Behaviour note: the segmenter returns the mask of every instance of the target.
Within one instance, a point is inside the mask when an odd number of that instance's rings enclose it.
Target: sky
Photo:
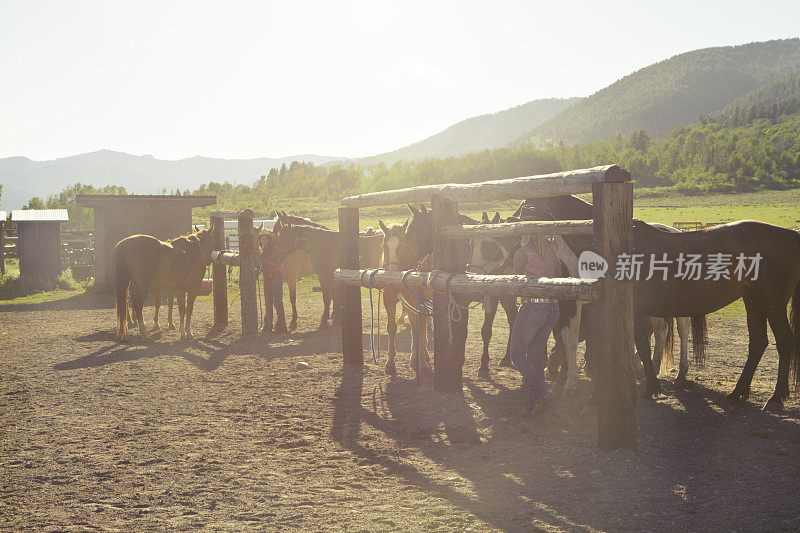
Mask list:
[[[634,1],[630,2],[516,1],[285,1],[74,1],[0,0],[0,157],[21,156],[42,160],[107,149],[168,159],[202,156],[233,158],[278,157],[306,154],[360,157],[391,151],[425,138],[471,116],[495,112],[539,98],[586,96],[641,68],[680,53],[696,49],[800,36],[800,1]]]

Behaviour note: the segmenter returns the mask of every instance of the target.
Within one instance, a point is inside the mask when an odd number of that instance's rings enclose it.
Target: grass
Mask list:
[[[20,279],[18,260],[5,260],[6,274],[0,278],[0,300],[4,303],[40,303],[64,299],[84,293],[87,289],[73,278],[70,269],[63,271],[55,284],[55,289],[47,290],[39,288],[47,284],[41,283],[24,284]]]

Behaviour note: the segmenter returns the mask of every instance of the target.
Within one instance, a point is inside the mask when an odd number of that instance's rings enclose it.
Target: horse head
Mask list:
[[[381,266],[387,270],[399,270],[402,268],[409,268],[409,264],[413,263],[413,259],[408,248],[405,243],[405,234],[409,224],[409,218],[402,224],[392,224],[388,226],[381,220],[378,221],[379,227],[383,233]]]
[[[213,236],[215,227],[213,221],[209,228],[198,229],[195,225],[196,232],[193,235],[197,240],[199,247],[200,255],[200,259],[205,266],[211,263],[211,253],[213,249]]]
[[[469,260],[465,268],[469,272],[485,274],[501,273],[506,267],[510,265],[516,250],[520,245],[520,238],[515,236],[490,238],[484,237],[473,239],[469,242]],[[503,220],[497,211],[491,221],[485,211],[479,224],[497,224],[503,222],[516,222],[520,220],[512,216]]]
[[[299,233],[297,228],[293,223],[290,217],[284,212],[277,212],[278,222],[276,225],[274,233],[276,246],[282,251],[284,255],[288,255],[294,252],[297,248],[299,237]]]
[[[419,262],[432,252],[433,242],[433,216],[432,211],[428,210],[424,204],[419,204],[419,208],[407,203],[412,216],[406,228],[403,242],[407,253],[410,254],[408,263],[412,268],[417,266]]]

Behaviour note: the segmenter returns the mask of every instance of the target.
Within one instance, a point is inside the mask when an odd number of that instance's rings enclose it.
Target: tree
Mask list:
[[[40,197],[36,196],[30,199],[27,205],[23,206],[23,210],[36,209],[46,209],[45,202]]]

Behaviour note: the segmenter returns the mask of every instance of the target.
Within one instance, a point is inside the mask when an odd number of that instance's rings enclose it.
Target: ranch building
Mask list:
[[[192,208],[217,204],[215,196],[145,195],[77,195],[73,205],[94,209],[95,267],[95,286],[111,287],[114,282],[113,257],[114,246],[121,240],[131,235],[140,234],[150,235],[162,240],[173,238],[192,231]]]
[[[16,223],[18,232],[17,249],[19,261],[20,277],[25,283],[33,285],[39,288],[54,288],[62,269],[61,260],[62,246],[60,224],[69,220],[67,209],[47,209],[45,210],[12,210],[11,221]]]

